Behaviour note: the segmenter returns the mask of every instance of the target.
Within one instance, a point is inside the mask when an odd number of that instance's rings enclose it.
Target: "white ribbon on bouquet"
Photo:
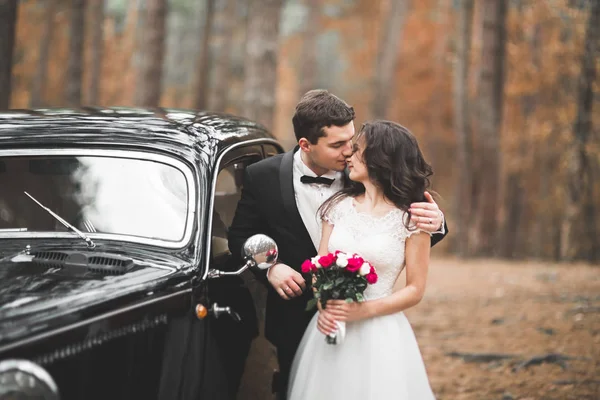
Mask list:
[[[346,323],[343,321],[336,321],[337,329],[336,331],[327,335],[326,339],[327,343],[331,344],[335,344],[335,345],[343,343],[346,333]]]

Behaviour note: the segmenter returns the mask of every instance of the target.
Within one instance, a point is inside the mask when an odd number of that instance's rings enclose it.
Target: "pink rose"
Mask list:
[[[313,265],[311,261],[308,259],[306,260],[305,260],[301,266],[301,269],[302,273],[309,273],[313,269]]]
[[[369,284],[374,284],[376,283],[378,278],[376,274],[372,273],[370,273],[366,275],[366,278]]]
[[[319,263],[323,268],[327,268],[331,266],[335,261],[335,256],[332,254],[330,253],[326,255],[319,258]]]
[[[360,257],[356,256],[348,259],[348,264],[346,268],[348,271],[353,272],[357,272],[361,267],[364,262],[364,260]]]

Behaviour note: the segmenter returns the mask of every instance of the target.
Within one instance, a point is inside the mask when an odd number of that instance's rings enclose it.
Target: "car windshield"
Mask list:
[[[116,152],[96,152],[92,155],[61,154],[39,155],[0,156],[0,236],[46,232],[68,232],[67,228],[43,208],[25,194],[25,191],[47,208],[87,235],[92,236],[106,234],[152,239],[170,242],[179,242],[184,239],[190,222],[191,201],[189,188],[192,184],[191,171],[183,164],[165,157],[143,153],[124,153]]]

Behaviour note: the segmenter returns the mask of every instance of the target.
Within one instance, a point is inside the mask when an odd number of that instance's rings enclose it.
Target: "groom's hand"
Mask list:
[[[440,230],[443,225],[443,214],[429,192],[425,192],[425,197],[428,202],[422,202],[412,203],[410,207],[411,215],[411,222],[415,223],[416,227],[430,233],[434,233]]]
[[[285,264],[276,264],[270,268],[268,275],[268,281],[283,299],[287,300],[301,295],[306,286],[305,281],[301,274]]]

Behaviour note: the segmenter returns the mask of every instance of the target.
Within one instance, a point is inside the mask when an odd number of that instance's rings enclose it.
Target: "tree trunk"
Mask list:
[[[250,0],[249,8],[248,35],[246,49],[247,60],[245,73],[244,92],[244,113],[247,117],[260,123],[269,128],[273,127],[276,100],[277,66],[280,17],[283,0]]]
[[[195,107],[200,110],[206,109],[208,100],[210,69],[210,43],[214,16],[215,2],[217,0],[206,0],[206,17],[203,30],[200,54],[198,65],[198,71],[195,100]]]
[[[483,27],[481,61],[481,74],[479,78],[478,122],[479,136],[477,152],[479,159],[475,167],[479,170],[477,231],[478,235],[476,254],[489,256],[494,255],[497,232],[497,225],[499,170],[500,161],[499,156],[503,98],[505,46],[505,24],[507,8],[507,1],[483,0]]]
[[[588,228],[586,233],[588,245],[584,254],[583,258],[592,264],[596,264],[600,259],[600,238],[597,223],[597,213],[598,207],[594,197],[594,182],[597,182],[597,177],[592,167],[588,165],[588,183],[585,195],[586,201],[584,206],[583,215],[584,220]],[[588,159],[588,162],[594,162]]]
[[[554,239],[551,232],[560,231],[558,226],[553,225],[554,219],[551,213],[544,208],[539,208],[536,214],[534,226],[533,241],[532,245],[533,249],[533,256],[537,258],[553,258],[554,250],[548,250],[553,248]],[[553,165],[555,160],[552,154],[552,150],[547,146],[543,146],[538,150],[539,156],[539,164],[540,188],[539,192],[540,200],[545,201],[550,198],[551,194]]]
[[[15,35],[17,15],[17,0],[0,0],[0,110],[9,108],[11,96],[11,81],[12,71],[13,53],[15,42]]]
[[[136,83],[136,97],[135,102],[137,106],[148,107],[155,107],[159,106],[162,86],[162,76],[165,46],[167,6],[167,0],[148,0],[144,21],[144,33],[140,47],[142,59],[140,63],[139,79]]]
[[[435,32],[436,41],[434,53],[435,59],[433,68],[434,70],[434,86],[429,101],[429,115],[427,119],[428,128],[431,134],[427,135],[427,146],[431,165],[434,171],[438,171],[439,164],[443,148],[440,142],[439,135],[444,129],[444,122],[445,100],[444,82],[447,82],[446,75],[447,70],[446,61],[446,56],[449,38],[448,29],[450,14],[451,0],[439,0],[435,10],[435,18],[437,25]],[[436,186],[437,175],[435,173],[431,180],[432,187]]]
[[[85,0],[71,0],[70,17],[70,27],[69,50],[66,85],[66,103],[70,106],[77,106],[81,105],[83,55],[85,10]]]
[[[375,84],[374,96],[372,112],[374,118],[386,118],[389,110],[390,96],[395,91],[395,75],[402,38],[402,34],[408,10],[408,0],[392,0],[389,15],[385,23],[379,48],[374,80]]]
[[[57,0],[47,0],[47,5],[42,37],[40,38],[39,57],[32,86],[30,98],[30,106],[35,108],[45,105],[44,97],[45,89],[45,84],[47,80],[49,52],[54,29],[54,22]]]
[[[234,18],[236,7],[236,0],[222,0],[219,10],[215,16],[215,23],[213,27],[213,32],[211,40],[217,49],[217,54],[215,58],[213,85],[211,92],[210,90],[209,108],[214,111],[222,112],[226,111],[228,102],[230,69],[231,39],[233,34]]]
[[[100,83],[102,72],[104,37],[103,31],[104,21],[104,0],[91,0],[91,7],[92,21],[91,32],[92,36],[91,41],[91,60],[90,83],[88,97],[88,104],[93,105],[97,105],[100,99],[99,92]]]
[[[317,88],[318,76],[317,45],[318,34],[321,26],[320,21],[320,0],[305,0],[305,4],[308,10],[308,16],[303,35],[303,40],[300,64],[300,68],[299,97],[303,96],[307,91]]]
[[[517,170],[510,169],[507,173],[506,188],[503,204],[506,211],[506,217],[500,232],[499,247],[502,257],[509,258],[518,257],[521,250],[525,254],[531,254],[534,246],[529,245],[527,249],[518,249],[518,243],[534,243],[535,239],[529,241],[524,237],[531,226],[529,222],[533,218],[523,218],[527,208],[526,196],[525,171],[521,168]],[[545,142],[533,147],[530,142],[534,134],[530,129],[534,125],[531,119],[539,101],[539,93],[524,95],[521,99],[521,108],[523,116],[525,135],[520,136],[516,158],[524,161],[535,152],[536,148],[545,147]],[[541,32],[541,25],[537,24],[534,29],[534,33],[531,39],[527,43],[532,50],[532,58],[531,63],[536,73],[542,73],[541,66],[543,42]],[[519,15],[523,10],[524,4],[518,3]],[[525,37],[525,29],[521,29],[521,35]],[[511,157],[510,154],[503,153],[505,157]],[[542,211],[538,207],[538,213]]]
[[[591,221],[586,220],[584,210],[588,191],[587,186],[591,185],[588,156],[585,148],[592,130],[592,111],[594,100],[593,84],[596,78],[596,55],[598,50],[600,37],[600,2],[594,1],[591,8],[584,44],[585,48],[582,56],[577,99],[577,115],[573,129],[573,141],[568,152],[568,183],[566,197],[566,208],[562,226],[561,258],[567,260],[584,259],[582,242],[589,241],[597,241],[597,234]]]
[[[467,256],[469,245],[468,228],[471,198],[472,182],[473,178],[472,173],[473,168],[472,161],[472,135],[469,117],[469,108],[468,81],[469,71],[473,14],[473,0],[461,0],[457,28],[457,34],[454,75],[454,128],[457,139],[457,159],[458,181],[455,199],[456,233],[456,249],[458,254],[463,257]]]

